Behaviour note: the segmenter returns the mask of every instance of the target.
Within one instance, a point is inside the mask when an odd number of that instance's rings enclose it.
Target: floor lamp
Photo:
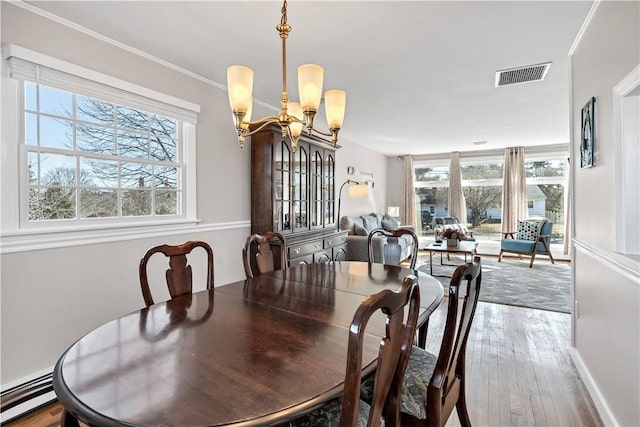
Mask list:
[[[341,186],[339,190],[338,204],[337,219],[338,223],[337,225],[337,229],[340,230],[340,222],[341,200],[341,196],[344,186],[349,184],[348,191],[349,198],[356,199],[363,199],[368,197],[369,185],[370,182],[373,189],[374,182],[371,180],[360,182],[349,179],[347,179]]]

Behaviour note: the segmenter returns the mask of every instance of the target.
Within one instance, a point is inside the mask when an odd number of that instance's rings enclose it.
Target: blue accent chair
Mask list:
[[[534,240],[526,240],[518,238],[517,234],[515,239],[508,239],[506,238],[501,240],[501,248],[498,261],[501,262],[504,251],[521,255],[528,255],[531,257],[529,266],[531,269],[537,253],[548,256],[552,264],[556,264],[550,250],[550,243],[549,241],[553,225],[551,221],[545,220],[540,228],[539,226]]]

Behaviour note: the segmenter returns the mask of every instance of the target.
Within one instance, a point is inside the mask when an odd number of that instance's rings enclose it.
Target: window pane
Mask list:
[[[503,168],[501,163],[496,163],[492,164],[470,165],[463,165],[461,169],[462,173],[462,180],[483,179],[502,179],[503,175]]]
[[[71,186],[76,185],[76,157],[53,154],[41,153],[40,158],[40,170],[41,176],[40,180],[42,185],[50,185]]]
[[[25,144],[30,145],[38,145],[37,121],[37,114],[27,113],[25,115]]]
[[[76,140],[78,150],[81,150],[94,153],[107,154],[115,154],[115,145],[114,128],[98,126],[82,123],[77,123]]]
[[[25,109],[33,111],[37,111],[37,84],[30,82],[25,82]]]
[[[168,167],[156,166],[155,168],[156,174],[155,187],[159,187],[177,189],[177,168],[173,167]]]
[[[546,184],[544,185],[531,185],[527,186],[527,197],[529,201],[533,202],[533,207],[528,210],[528,215],[532,217],[537,216],[546,218],[553,222],[553,226],[551,238],[551,243],[561,243],[564,236],[564,221],[565,217],[564,206],[564,185],[560,184]]]
[[[118,162],[99,159],[95,159],[82,157],[80,158],[81,180],[81,184],[84,186],[94,186],[108,188],[118,188]]]
[[[114,105],[110,103],[89,97],[78,95],[77,97],[76,116],[77,120],[87,121],[108,126],[113,126],[114,122]]]
[[[472,186],[463,188],[468,214],[467,222],[473,227],[477,227],[482,224],[496,221],[500,224],[502,200],[502,185],[498,186]],[[497,228],[495,232],[500,232]]]
[[[72,134],[73,126],[73,122],[65,120],[44,116],[40,116],[40,146],[47,147],[67,149],[73,149],[73,144]]]
[[[117,106],[117,127],[147,132],[149,128],[148,123],[148,113],[134,109],[129,108],[122,106]]]
[[[564,176],[564,160],[554,160],[552,161],[545,161],[525,162],[526,177],[539,177]]]
[[[418,234],[425,235],[433,234],[432,227],[433,229],[433,217],[438,216],[447,216],[448,212],[448,187],[415,187],[416,201],[420,202],[416,210],[416,224],[418,224]]]
[[[416,177],[416,181],[449,181],[449,170],[448,166],[438,166],[440,167],[424,168],[415,168]]]
[[[122,216],[136,216],[151,215],[151,190],[122,190]]]
[[[104,190],[82,189],[80,193],[80,202],[81,210],[80,214],[82,218],[116,217],[118,213],[117,210],[117,190]]]
[[[143,188],[152,186],[152,166],[148,164],[121,162],[121,187],[126,188]]]
[[[38,172],[39,168],[38,153],[34,152],[28,152],[28,168],[29,184],[37,184],[39,176]]]
[[[174,215],[178,213],[178,205],[177,192],[171,191],[156,191],[155,204],[155,215]]]
[[[161,161],[165,161],[176,162],[176,141],[169,139],[159,139],[152,136],[150,143],[150,154],[151,158],[157,160]]]
[[[150,125],[151,133],[160,137],[168,137],[174,139],[176,138],[176,121],[177,120],[158,115],[152,114],[150,116]]]
[[[122,156],[137,158],[148,158],[148,133],[124,132],[118,132],[118,154]]]
[[[41,85],[40,86],[39,100],[40,102],[40,113],[48,113],[54,115],[71,118],[73,109],[73,97],[72,93],[57,89]]]
[[[75,218],[75,190],[70,188],[57,188],[44,188],[38,189],[34,188],[30,188],[29,201],[29,220],[42,220],[65,219]]]

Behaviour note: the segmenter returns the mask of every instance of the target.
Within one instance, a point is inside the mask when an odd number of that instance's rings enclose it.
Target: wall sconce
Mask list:
[[[374,176],[374,174],[370,172],[365,172],[358,169],[352,166],[348,166],[347,169],[347,174],[351,176],[357,176],[355,175],[362,176],[369,176],[372,180]]]
[[[368,180],[361,182],[355,181],[348,178],[341,186],[339,190],[338,197],[337,224],[337,229],[340,230],[340,224],[341,198],[342,191],[345,185],[349,185],[348,188],[348,194],[349,198],[356,199],[363,199],[368,198],[369,192],[369,187],[374,188],[374,184],[373,180]]]

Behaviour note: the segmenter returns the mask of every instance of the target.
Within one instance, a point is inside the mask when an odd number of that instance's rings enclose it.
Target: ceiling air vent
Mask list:
[[[520,67],[505,70],[497,71],[495,78],[495,86],[497,87],[521,83],[536,81],[540,81],[544,79],[551,65],[551,62],[546,63]]]

